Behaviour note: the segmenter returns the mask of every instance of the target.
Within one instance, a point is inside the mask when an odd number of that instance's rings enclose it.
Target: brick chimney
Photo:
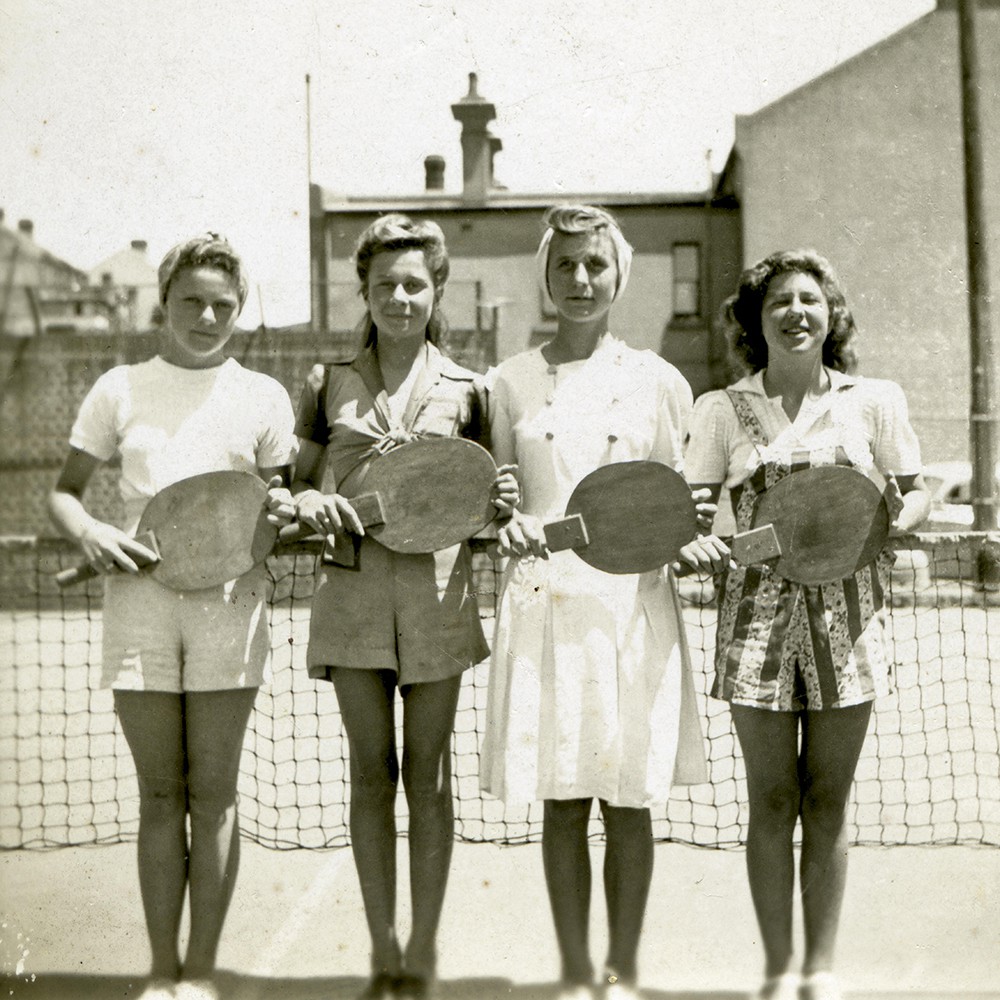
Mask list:
[[[429,192],[434,191],[442,191],[444,187],[445,161],[444,158],[438,155],[429,155],[424,159],[425,173],[425,190]]]
[[[32,219],[22,219],[18,221],[18,229],[21,233],[29,238],[33,238],[33,230],[34,228]]]
[[[487,126],[496,116],[495,106],[480,96],[477,90],[477,74],[469,73],[469,93],[452,106],[453,115],[462,125],[461,141],[463,154],[463,197],[470,200],[485,200],[489,191],[493,188],[493,156],[502,146],[501,140],[491,134]]]

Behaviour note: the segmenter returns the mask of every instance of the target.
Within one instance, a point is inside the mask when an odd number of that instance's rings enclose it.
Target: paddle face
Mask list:
[[[496,513],[491,496],[498,471],[489,452],[474,442],[460,438],[425,438],[410,442],[373,459],[364,481],[363,496],[377,495],[380,522],[365,526],[368,533],[388,549],[401,553],[428,553],[444,549],[470,538],[492,521]],[[360,513],[365,524],[363,508]]]
[[[889,529],[889,514],[881,491],[869,478],[857,470],[846,466],[824,466],[800,470],[786,476],[759,496],[754,518],[754,528],[772,524],[780,549],[774,571],[786,580],[810,585],[829,583],[849,577],[873,560],[885,545]]]
[[[146,571],[161,584],[175,590],[185,591],[215,586],[242,575],[267,558],[276,540],[276,528],[266,521],[265,504],[268,488],[257,476],[246,472],[223,471],[203,474],[176,482],[155,495],[144,510],[137,530],[154,532],[162,559]]]
[[[589,565],[611,574],[632,574],[656,569],[676,559],[681,548],[695,537],[697,526],[695,506],[689,486],[679,474],[661,463],[649,460],[608,464],[587,475],[575,488],[566,506],[567,521],[545,526],[546,542],[552,551],[570,547]],[[577,514],[584,535],[575,534],[570,524]]]

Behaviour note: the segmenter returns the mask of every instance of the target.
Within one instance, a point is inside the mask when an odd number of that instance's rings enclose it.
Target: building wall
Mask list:
[[[738,118],[736,139],[745,260],[748,264],[781,247],[812,246],[829,258],[843,280],[861,332],[858,343],[862,374],[893,378],[905,387],[926,462],[969,457],[969,329],[966,287],[965,216],[957,19],[955,9],[940,9],[753,116]],[[979,35],[988,242],[994,294],[993,333],[1000,338],[1000,108],[1000,6],[980,0]]]
[[[156,269],[149,260],[146,249],[142,247],[130,246],[109,257],[90,270],[89,279],[92,285],[101,285],[105,275],[110,275],[118,301],[117,317],[123,329],[132,332],[149,332],[155,325],[155,319],[159,306],[159,293]]]

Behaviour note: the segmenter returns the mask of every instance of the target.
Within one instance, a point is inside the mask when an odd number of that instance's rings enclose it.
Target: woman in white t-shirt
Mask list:
[[[136,557],[152,555],[131,538],[147,501],[167,486],[198,473],[233,470],[256,473],[269,483],[269,518],[279,524],[291,517],[291,496],[281,484],[295,455],[292,408],[285,389],[271,377],[247,370],[222,354],[246,297],[247,283],[241,261],[224,239],[210,233],[176,246],[159,267],[160,300],[166,315],[160,353],[144,363],[116,367],[100,377],[85,399],[71,433],[69,454],[50,499],[50,515],[61,532],[79,544],[88,560],[106,572],[103,626],[103,683],[113,689],[116,711],[136,764],[140,797],[138,852],[140,887],[153,958],[146,1000],[212,1000],[219,995],[213,982],[218,942],[236,877],[239,845],[236,791],[243,737],[269,652],[263,566],[217,587],[180,594],[137,572]],[[86,512],[81,498],[95,468],[115,456],[120,457],[125,523],[121,528],[96,519]],[[178,948],[184,895],[190,890],[190,935],[183,963]]]

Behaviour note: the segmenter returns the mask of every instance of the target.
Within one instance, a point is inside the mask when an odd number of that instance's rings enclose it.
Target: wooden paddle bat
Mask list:
[[[888,537],[890,517],[884,494],[872,480],[853,467],[833,465],[805,468],[788,474],[760,495],[756,504],[752,530],[733,536],[731,550],[735,560],[747,566],[775,558],[774,571],[783,578],[808,585],[819,585],[847,578],[872,561],[883,548]]]
[[[278,530],[266,520],[267,487],[259,477],[249,472],[221,471],[202,474],[176,482],[155,495],[146,506],[139,523],[136,539],[159,551],[159,560],[141,570],[172,590],[185,591],[215,586],[242,575],[266,559],[276,540]],[[64,587],[98,576],[101,570],[89,563],[59,572],[56,577],[59,586]]]
[[[367,534],[392,551],[403,553],[429,553],[450,547],[475,535],[494,519],[497,511],[492,501],[497,469],[488,451],[466,438],[418,438],[372,459],[363,482],[363,492],[346,498],[357,513]],[[303,522],[281,528],[280,539],[286,542],[317,535],[315,529]],[[345,532],[334,538],[334,551],[353,545]]]
[[[552,553],[570,548],[591,566],[612,574],[639,573],[658,568],[676,559],[681,548],[695,537],[697,525],[695,504],[689,486],[679,474],[664,464],[652,460],[608,464],[591,472],[576,486],[567,503],[566,518],[544,525],[546,544]]]

